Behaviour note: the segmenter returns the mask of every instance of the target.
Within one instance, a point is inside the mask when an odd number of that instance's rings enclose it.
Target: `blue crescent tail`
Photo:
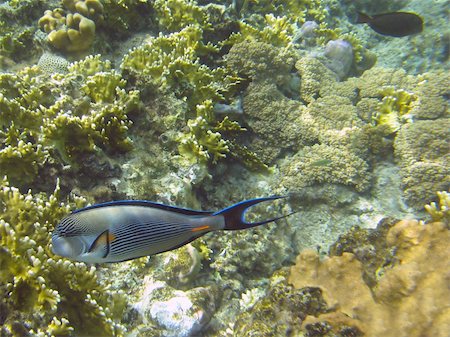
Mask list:
[[[244,217],[247,210],[251,207],[262,202],[275,200],[277,199],[286,198],[286,196],[273,196],[269,197],[266,197],[247,200],[240,202],[215,213],[211,216],[222,215],[225,220],[225,225],[224,230],[236,230],[245,229],[258,226],[281,219],[291,215],[295,213],[295,212],[290,213],[286,215],[281,216],[272,218],[262,221],[249,223],[245,221]]]

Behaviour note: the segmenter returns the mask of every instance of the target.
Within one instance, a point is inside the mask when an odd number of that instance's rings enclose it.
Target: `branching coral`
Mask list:
[[[398,262],[389,267],[385,267],[372,291],[362,278],[362,265],[352,253],[344,253],[340,256],[331,257],[321,261],[314,251],[305,251],[298,257],[296,266],[292,267],[289,281],[297,288],[310,287],[317,287],[321,289],[324,300],[332,311],[315,317],[309,316],[303,323],[303,329],[314,329],[314,325],[323,324],[337,328],[343,323],[356,327],[368,336],[421,336],[426,333],[435,336],[446,336],[449,326],[443,323],[449,320],[449,315],[447,299],[450,295],[447,283],[450,266],[450,253],[448,244],[450,232],[442,223],[433,223],[423,226],[416,221],[406,220],[398,223],[389,230],[386,239],[389,246],[396,250],[395,257]]]
[[[439,221],[443,222],[448,225],[450,224],[450,193],[445,191],[436,192],[439,200],[438,203],[433,202],[424,206],[425,210],[429,213],[433,221]]]
[[[84,198],[75,197],[68,203],[62,203],[58,185],[50,197],[43,194],[34,195],[30,192],[23,194],[3,180],[0,190],[0,239],[1,243],[0,258],[1,271],[0,276],[0,292],[6,306],[1,330],[2,334],[12,333],[16,334],[21,330],[38,336],[70,335],[72,330],[78,334],[122,335],[122,327],[113,319],[120,318],[112,314],[123,310],[123,298],[121,294],[108,291],[105,284],[100,283],[96,275],[96,270],[81,263],[73,263],[55,256],[50,252],[51,232],[56,223],[73,208],[83,206],[86,202]]]
[[[159,25],[162,30],[173,31],[177,31],[192,24],[197,25],[203,28],[207,28],[209,24],[208,21],[208,17],[206,11],[201,7],[196,4],[196,1],[190,0],[155,0],[153,3],[153,7],[156,13],[156,17]]]
[[[229,94],[239,82],[239,78],[222,67],[212,69],[201,63],[199,57],[204,53],[217,51],[216,47],[210,44],[204,45],[202,41],[202,30],[194,26],[189,26],[178,32],[166,36],[162,35],[150,39],[146,44],[131,51],[124,57],[121,67],[125,72],[143,81],[147,81],[164,90],[171,90],[180,98],[187,100],[190,108],[194,109],[197,104],[202,104],[207,98],[215,102],[225,99],[224,95]]]
[[[127,151],[131,144],[126,132],[131,123],[127,117],[127,113],[137,108],[138,92],[124,90],[125,82],[117,72],[110,70],[110,64],[95,56],[71,65],[67,74],[56,74],[50,75],[42,73],[38,67],[26,68],[17,74],[9,73],[1,74],[0,97],[0,105],[2,109],[0,120],[0,166],[4,175],[21,186],[32,182],[36,177],[38,169],[43,167],[50,157],[54,160],[59,157],[62,164],[71,164],[77,167],[83,165],[80,156],[90,153],[97,153],[101,150],[107,151]]]
[[[259,157],[245,147],[226,137],[234,134],[241,133],[247,130],[240,126],[238,122],[230,120],[227,116],[220,122],[216,121],[212,100],[208,100],[196,107],[197,118],[188,120],[187,124],[189,132],[180,134],[178,138],[179,143],[179,151],[188,161],[204,163],[211,162],[215,163],[220,159],[225,158],[229,155],[245,164],[248,168],[256,170],[266,170],[267,166],[263,163]]]
[[[374,116],[374,120],[377,125],[387,125],[389,130],[393,133],[399,130],[402,123],[406,122],[412,118],[410,112],[414,102],[417,98],[414,94],[401,89],[396,91],[393,87],[387,87],[380,91],[383,98],[379,105],[378,110]]]

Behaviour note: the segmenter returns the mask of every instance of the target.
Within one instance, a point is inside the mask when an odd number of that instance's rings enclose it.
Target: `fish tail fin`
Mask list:
[[[224,230],[237,230],[249,228],[254,227],[261,225],[284,218],[296,212],[294,212],[281,216],[273,218],[258,222],[249,223],[244,220],[245,212],[251,207],[262,202],[275,200],[277,199],[286,198],[286,196],[273,196],[269,197],[259,198],[254,199],[246,200],[226,208],[213,214],[214,215],[223,215],[225,222]]]
[[[356,23],[358,24],[363,23],[367,23],[371,21],[372,19],[373,18],[364,13],[360,12],[357,13],[357,18]]]

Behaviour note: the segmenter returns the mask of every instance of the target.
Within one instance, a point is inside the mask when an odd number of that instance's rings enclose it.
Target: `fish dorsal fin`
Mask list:
[[[72,214],[77,213],[88,210],[97,208],[119,206],[137,206],[155,208],[173,212],[182,214],[187,215],[210,215],[214,213],[213,211],[201,211],[183,208],[167,205],[150,201],[144,200],[121,200],[117,201],[114,201],[97,204],[73,211]]]
[[[106,230],[100,234],[93,242],[89,248],[88,252],[90,253],[94,253],[94,254],[104,258],[109,254],[110,246],[110,242],[114,239],[110,233],[109,230]]]

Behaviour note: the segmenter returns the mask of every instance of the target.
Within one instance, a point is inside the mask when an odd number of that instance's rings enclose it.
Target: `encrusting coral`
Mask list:
[[[423,204],[428,203],[435,200],[435,192],[450,189],[450,170],[449,166],[450,146],[449,140],[450,120],[448,117],[434,120],[420,120],[406,124],[399,130],[394,142],[395,155],[401,168],[400,172],[402,177],[402,181],[405,195],[409,203],[409,205],[417,209],[423,209]]]
[[[38,194],[21,194],[17,188],[11,186],[3,179],[0,190],[0,240],[1,244],[0,255],[0,293],[3,300],[1,336],[33,335],[40,336],[69,336],[74,334],[120,336],[124,328],[115,320],[121,318],[121,313],[124,308],[124,296],[119,292],[114,293],[107,289],[107,285],[98,280],[95,267],[89,267],[82,263],[74,263],[53,255],[50,244],[52,230],[57,222],[72,209],[84,206],[87,202],[84,198],[74,197],[66,203],[62,201],[58,184],[54,193],[47,197],[44,193]]]
[[[379,270],[376,283],[370,287],[362,278],[364,261],[359,261],[354,254],[345,252],[340,256],[327,257],[322,262],[317,253],[310,250],[304,251],[298,256],[296,265],[292,267],[289,282],[299,289],[306,287],[317,287],[321,290],[323,297],[329,308],[328,312],[314,317],[309,315],[303,323],[303,328],[312,331],[316,327],[324,324],[334,331],[343,325],[355,327],[367,336],[423,336],[424,334],[436,336],[447,336],[450,319],[447,300],[450,295],[447,285],[450,267],[450,230],[442,223],[437,222],[424,225],[414,220],[403,220],[391,227],[386,236],[387,245],[395,251],[393,259]]]

